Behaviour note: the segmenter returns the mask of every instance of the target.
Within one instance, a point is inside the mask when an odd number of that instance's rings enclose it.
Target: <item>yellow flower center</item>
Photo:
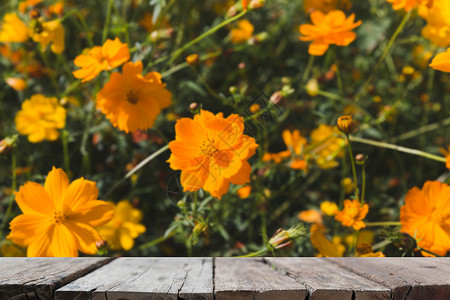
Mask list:
[[[61,211],[57,211],[53,213],[53,222],[54,224],[58,224],[63,223],[66,219],[64,213]]]
[[[209,156],[213,156],[218,150],[215,146],[215,142],[214,139],[211,139],[207,138],[207,139],[203,141],[200,147],[201,153],[203,155]]]
[[[131,90],[129,91],[128,92],[126,96],[126,100],[132,104],[136,104],[138,102],[138,98],[137,93]]]
[[[359,214],[359,209],[356,207],[353,206],[346,211],[348,216],[352,219],[357,219],[357,218]]]

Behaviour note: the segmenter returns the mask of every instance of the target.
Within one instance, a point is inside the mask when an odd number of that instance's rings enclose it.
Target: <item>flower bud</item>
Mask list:
[[[291,228],[287,230],[285,230],[281,228],[278,229],[268,242],[270,246],[276,249],[286,248],[292,246],[294,240],[301,237],[306,235],[306,231],[302,225],[298,225],[296,226]]]
[[[342,116],[338,118],[337,123],[338,129],[342,132],[346,134],[348,134],[352,132],[354,130],[355,126],[354,122],[353,122],[351,114],[346,116]]]
[[[189,108],[191,112],[191,113],[196,114],[199,112],[200,106],[197,102],[192,102],[191,104],[190,102]]]
[[[277,104],[283,99],[283,95],[278,91],[277,91],[273,93],[270,98],[270,102],[274,104]]]

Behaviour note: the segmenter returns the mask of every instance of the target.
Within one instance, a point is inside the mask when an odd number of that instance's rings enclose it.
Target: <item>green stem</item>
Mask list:
[[[401,222],[393,221],[389,221],[391,222],[365,222],[366,227],[370,227],[385,226],[401,226]]]
[[[375,146],[382,148],[392,149],[393,150],[423,157],[437,161],[442,162],[446,162],[446,158],[428,153],[426,152],[414,149],[408,148],[387,143],[363,138],[353,137],[352,136],[351,141]]]
[[[425,249],[418,246],[417,245],[417,249],[421,251],[423,251],[429,254],[433,255],[437,257],[442,257],[442,256],[430,251]]]
[[[302,83],[304,83],[308,78],[314,64],[315,57],[314,55],[310,55],[309,58],[307,65],[307,66],[304,73],[303,74],[302,79]]]
[[[359,194],[357,180],[356,167],[352,149],[351,144],[350,138],[348,134],[345,134],[347,141],[347,148],[350,156],[352,169],[354,183],[355,191],[355,198],[359,200]]]
[[[64,164],[65,170],[69,177],[70,178],[71,176],[70,163],[68,145],[68,134],[67,130],[63,129],[62,132],[63,151],[64,159]]]
[[[79,20],[83,29],[87,40],[90,47],[94,47],[94,44],[92,39],[89,33],[89,30],[85,22],[84,18],[79,11],[75,10],[73,10],[69,12],[61,19],[61,22],[65,19],[72,15],[72,14],[76,16]]]
[[[111,17],[111,13],[113,5],[113,0],[109,0],[108,2],[106,19],[105,22],[103,29],[102,36],[102,44],[105,42],[108,34]]]
[[[13,204],[17,185],[16,168],[16,156],[15,149],[13,148],[11,153],[12,167],[12,180],[11,193],[8,205],[8,207],[3,219],[0,230],[0,240],[1,240],[5,227],[12,209]]]
[[[140,248],[137,249],[142,250],[143,250],[154,246],[170,238],[176,234],[176,231],[174,231],[172,232],[166,236],[162,236],[144,244],[138,247]]]
[[[403,140],[409,139],[422,134],[439,129],[440,129],[446,126],[450,125],[450,118],[448,118],[441,121],[429,124],[410,131],[404,133],[398,136],[391,139],[390,138],[390,142],[397,142]]]
[[[193,192],[194,195],[193,196],[193,216],[194,220],[196,218],[197,210],[198,195],[198,191]]]
[[[53,73],[52,67],[51,67],[46,55],[47,54],[43,51],[42,50],[44,49],[39,49],[38,53],[39,52],[44,64],[49,71],[50,79],[53,86],[57,94],[60,94],[60,89],[58,84]]]
[[[339,66],[339,62],[337,58],[336,52],[334,47],[332,52],[334,57],[336,68],[336,75],[338,87],[340,95],[344,95],[342,80],[340,71]]]
[[[362,166],[362,179],[361,196],[361,205],[363,205],[365,201],[365,195],[366,183],[366,179],[365,162]]]
[[[211,95],[217,99],[222,102],[223,102],[227,101],[221,97],[215,92],[214,92],[206,81],[202,74],[193,67],[191,67],[195,72],[198,76],[203,84]]]
[[[125,175],[122,179],[113,186],[105,195],[105,197],[107,196],[113,191],[123,182],[130,177],[145,165],[153,159],[158,156],[164,152],[168,149],[169,149],[169,145],[167,145],[152,154],[142,161]]]
[[[400,24],[389,41],[387,46],[385,48],[381,56],[374,67],[371,72],[371,74],[364,83],[363,85],[355,97],[355,102],[357,102],[366,92],[369,85],[372,81],[378,69],[379,68],[391,49],[397,37],[403,29],[411,14],[412,10],[409,11],[409,12],[405,14]]]
[[[353,253],[354,255],[353,251],[357,248],[356,247],[358,241],[359,235],[359,230],[356,230],[353,232],[352,241],[348,251],[349,254]]]
[[[264,248],[258,251],[247,254],[246,255],[238,256],[236,257],[256,257],[265,256],[268,252],[269,250],[266,248]]]
[[[169,64],[171,63],[186,50],[192,46],[199,42],[203,39],[214,33],[223,27],[229,24],[245,15],[248,11],[243,11],[237,15],[226,20],[209,30],[196,38],[177,50],[168,55],[161,58],[157,60],[148,66],[146,67],[148,68],[153,66],[170,58],[168,65]]]

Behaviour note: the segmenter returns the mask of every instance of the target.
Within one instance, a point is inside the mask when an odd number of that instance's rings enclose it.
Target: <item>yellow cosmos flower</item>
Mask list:
[[[419,9],[419,15],[427,21],[427,25],[422,29],[422,36],[430,41],[434,44],[439,47],[446,47],[450,46],[450,1],[446,0],[433,0],[433,6],[421,5]]]
[[[24,22],[21,21],[18,16],[14,13],[10,13],[5,15],[1,24],[0,29],[0,42],[24,42],[28,40],[28,29]]]
[[[18,8],[20,12],[25,13],[27,9],[27,8],[32,7],[42,2],[42,0],[26,0],[20,3]]]
[[[329,201],[325,201],[320,204],[320,208],[323,213],[328,216],[334,216],[336,212],[337,210],[338,212],[338,207],[336,203]]]
[[[143,76],[142,74],[143,66],[141,60],[135,63],[129,62],[122,67],[122,74],[115,72],[111,74],[110,81],[101,89],[97,95],[97,108],[101,110],[111,122],[116,127],[128,133],[137,131],[138,129],[145,130],[152,128],[155,120],[161,110],[167,107],[171,104],[171,93],[165,89],[165,85],[161,81],[161,75],[156,72],[151,72]]]
[[[247,160],[254,155],[258,146],[253,138],[244,134],[244,121],[242,117],[232,113],[229,117],[224,118],[222,112],[216,115],[202,109],[193,119],[185,118],[178,120],[175,126],[176,139],[168,144],[172,152],[168,161],[172,169],[181,171],[181,183],[185,191],[196,191],[202,188],[211,193],[212,197],[220,198],[228,191],[230,183],[243,185],[249,182],[252,169]]]
[[[345,247],[342,243],[342,239],[339,237],[334,237],[332,241],[328,240],[324,232],[319,230],[316,230],[311,233],[310,240],[314,247],[319,250],[320,255],[317,256],[332,257],[342,257],[345,251]]]
[[[30,142],[35,143],[42,141],[42,140],[53,141],[59,137],[59,133],[57,129],[61,129],[65,127],[66,111],[62,106],[60,106],[57,99],[53,97],[49,98],[41,94],[37,94],[22,103],[22,110],[17,113],[15,120],[17,130],[20,134],[27,135]]]
[[[355,40],[356,34],[350,30],[352,30],[362,24],[362,20],[354,23],[355,15],[353,14],[347,19],[343,11],[338,10],[325,14],[317,10],[310,15],[313,25],[309,24],[304,24],[299,27],[299,30],[302,35],[299,39],[303,41],[314,41],[309,45],[308,53],[312,55],[320,56],[324,54],[331,44],[342,46],[346,46]]]
[[[312,148],[310,152],[313,156],[315,160],[317,165],[322,169],[327,169],[335,167],[339,164],[336,159],[336,157],[342,157],[344,153],[343,148],[345,145],[345,141],[337,135],[335,128],[331,126],[325,124],[321,124],[318,128],[314,129],[311,133],[311,142]]]
[[[76,57],[74,61],[75,65],[82,68],[73,72],[74,77],[80,79],[84,82],[92,80],[101,72],[105,70],[110,70],[121,65],[130,59],[130,55],[127,44],[121,42],[117,37],[115,40],[108,39],[103,46],[96,46],[89,50],[87,55],[83,54]]]
[[[418,246],[437,254],[444,256],[450,248],[450,186],[446,184],[436,181],[427,181],[421,190],[415,187],[408,192],[405,198],[405,205],[402,206],[400,212],[400,220],[403,231],[416,238]],[[422,252],[423,255],[430,256],[428,253]]]
[[[146,227],[140,223],[143,217],[142,213],[139,209],[133,208],[131,204],[126,200],[122,200],[116,205],[113,219],[108,223],[98,228],[100,236],[108,242],[108,244],[112,250],[130,250],[134,245],[134,239],[146,231]]]
[[[245,43],[249,38],[250,39],[254,30],[254,26],[247,20],[243,19],[245,20],[241,20],[237,23],[238,27],[231,30],[230,35],[231,33],[231,42],[235,44]]]
[[[64,39],[65,33],[64,27],[62,25],[59,20],[52,20],[54,21],[45,22],[40,25],[43,27],[38,30],[30,29],[30,35],[35,42],[39,42],[43,51],[50,43],[52,52],[60,54],[64,51],[65,47]]]
[[[100,236],[94,228],[106,223],[112,218],[114,211],[113,206],[104,201],[97,200],[98,192],[95,182],[90,181],[80,178],[69,184],[69,180],[63,170],[53,167],[46,178],[44,187],[34,182],[28,182],[23,185],[16,194],[15,200],[23,213],[15,218],[10,223],[11,233],[6,237],[18,245],[27,246],[27,256],[32,257],[42,256],[71,257],[78,256],[78,251],[88,254],[96,254],[96,241],[100,240]]]
[[[335,214],[335,219],[340,222],[341,222],[343,226],[349,227],[353,227],[355,231],[365,227],[363,220],[367,214],[369,209],[368,204],[363,204],[361,207],[361,203],[356,199],[351,200],[353,201],[347,200],[344,201],[344,207],[342,211],[337,211]]]

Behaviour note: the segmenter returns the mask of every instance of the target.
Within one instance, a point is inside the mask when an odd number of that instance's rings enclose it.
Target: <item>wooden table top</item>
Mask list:
[[[144,299],[330,299],[435,299],[450,300],[450,258],[254,258],[195,258],[175,257],[169,258],[147,257],[122,257],[118,258],[88,257],[86,258],[0,258],[0,299],[56,299],[60,300],[73,299],[103,299],[107,300]]]

